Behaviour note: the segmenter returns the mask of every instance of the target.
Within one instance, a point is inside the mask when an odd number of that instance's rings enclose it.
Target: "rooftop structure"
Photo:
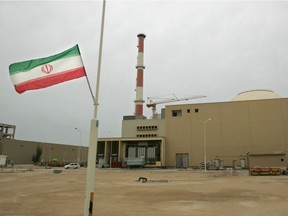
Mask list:
[[[2,138],[10,139],[14,139],[16,127],[15,125],[12,125],[0,123],[0,140],[2,140]]]
[[[234,101],[240,101],[253,100],[270,99],[282,98],[281,96],[270,90],[260,89],[256,90],[245,91],[240,93],[235,97],[231,100]]]

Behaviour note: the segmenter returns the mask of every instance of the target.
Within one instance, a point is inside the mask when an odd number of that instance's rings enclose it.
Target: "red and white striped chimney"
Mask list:
[[[138,52],[136,69],[137,69],[136,89],[136,100],[134,101],[135,103],[135,116],[143,116],[143,103],[145,102],[143,99],[143,76],[145,67],[144,66],[144,40],[146,36],[147,35],[141,34],[139,34],[137,35],[138,39]]]

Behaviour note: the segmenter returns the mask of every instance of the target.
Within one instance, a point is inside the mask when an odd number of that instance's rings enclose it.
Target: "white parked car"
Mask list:
[[[77,163],[71,163],[69,164],[64,166],[65,169],[76,169],[80,168],[80,165]]]

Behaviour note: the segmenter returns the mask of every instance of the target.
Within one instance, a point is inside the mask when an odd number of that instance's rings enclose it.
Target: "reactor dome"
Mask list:
[[[237,101],[254,100],[271,99],[283,98],[281,96],[270,90],[260,89],[259,90],[255,90],[245,91],[240,93],[235,97],[231,100],[233,101]]]

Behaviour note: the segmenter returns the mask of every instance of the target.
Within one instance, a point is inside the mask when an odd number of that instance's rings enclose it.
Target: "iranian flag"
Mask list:
[[[78,45],[77,45],[67,50],[55,55],[48,57],[42,58],[26,61],[14,63],[9,66],[9,71],[11,79],[16,91],[20,94],[28,90],[34,90],[44,88],[67,81],[85,76],[86,74],[81,57]]]

